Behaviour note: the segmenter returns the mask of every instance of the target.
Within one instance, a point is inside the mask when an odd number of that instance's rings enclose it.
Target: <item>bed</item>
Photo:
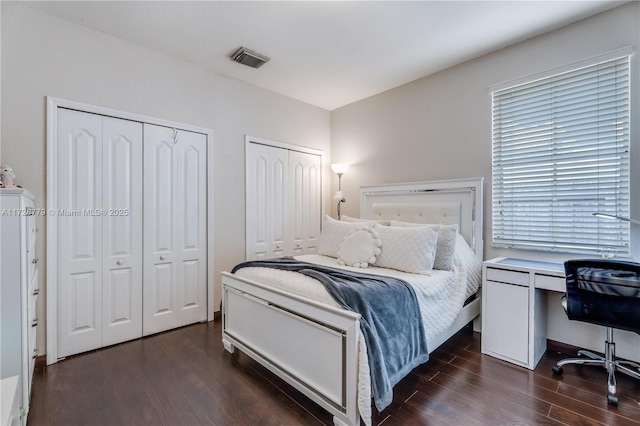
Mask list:
[[[249,267],[238,270],[235,274],[223,271],[223,345],[231,353],[237,348],[282,378],[332,414],[336,425],[370,424],[372,393],[367,347],[360,328],[361,317],[357,313],[341,308],[318,281],[295,272]],[[428,280],[428,285],[409,282],[418,295],[428,348],[430,353],[480,314],[480,266],[483,254],[482,222],[483,178],[465,179],[361,187],[361,218],[370,221],[404,223],[456,225],[461,243],[456,245],[454,257],[456,263],[451,272],[434,271],[426,277],[399,271],[374,267],[362,269],[338,265],[335,258],[317,254],[295,257],[302,261],[339,268],[393,276],[403,279]],[[464,287],[450,292],[452,280],[464,282]],[[430,307],[424,308],[423,301],[431,297],[439,300]]]

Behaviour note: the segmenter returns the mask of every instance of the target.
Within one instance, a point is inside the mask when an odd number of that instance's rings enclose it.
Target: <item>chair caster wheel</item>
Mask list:
[[[607,396],[608,404],[615,406],[619,405],[618,404],[618,397],[615,395],[609,395]]]
[[[561,367],[554,366],[553,365],[552,370],[554,374],[555,375],[559,375],[559,376],[563,375],[563,368]]]

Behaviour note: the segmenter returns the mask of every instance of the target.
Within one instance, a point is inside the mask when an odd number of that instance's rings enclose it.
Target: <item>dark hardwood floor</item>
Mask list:
[[[242,353],[230,354],[223,349],[221,341],[221,321],[187,327],[69,358],[52,366],[36,368],[28,426],[48,425],[332,425],[331,416]],[[640,382],[618,373],[619,407],[608,406],[606,399],[606,371],[597,367],[566,366],[563,378],[554,377],[550,367],[564,355],[548,351],[534,372],[480,354],[480,336],[466,328],[432,353],[430,361],[416,369],[394,389],[394,401],[391,406],[374,416],[375,424],[394,425],[621,425],[640,424]]]

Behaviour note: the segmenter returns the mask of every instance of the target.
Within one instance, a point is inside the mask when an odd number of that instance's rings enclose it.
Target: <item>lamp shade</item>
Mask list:
[[[346,173],[349,168],[349,164],[339,163],[335,163],[330,165],[333,172],[340,175]]]

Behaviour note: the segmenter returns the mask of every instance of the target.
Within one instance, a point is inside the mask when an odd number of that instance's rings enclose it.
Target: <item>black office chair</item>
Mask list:
[[[572,358],[559,361],[553,369],[554,374],[563,375],[563,365],[574,364],[601,365],[608,370],[608,404],[617,405],[615,370],[620,371],[640,380],[640,365],[633,362],[615,360],[615,344],[613,340],[613,328],[621,329],[640,333],[640,263],[611,260],[570,260],[565,262],[566,282],[566,294],[561,300],[569,319],[593,323],[607,327],[604,357],[585,350],[578,351],[578,355],[585,358]]]

